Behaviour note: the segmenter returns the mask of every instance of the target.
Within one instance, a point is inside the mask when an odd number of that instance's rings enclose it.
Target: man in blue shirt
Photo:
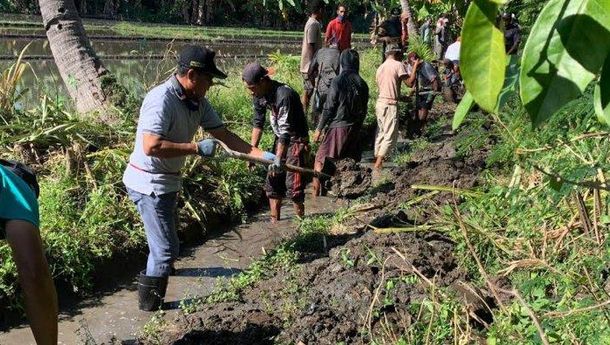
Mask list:
[[[58,331],[57,326],[58,305],[56,292],[42,245],[39,229],[39,213],[37,197],[35,189],[6,167],[0,164],[0,239],[5,237],[12,251],[12,255],[16,265],[20,283],[25,296],[25,310],[29,320],[31,328],[37,344],[57,344]]]
[[[123,177],[123,182],[143,221],[150,252],[146,269],[139,278],[140,309],[148,311],[158,309],[165,294],[168,277],[173,270],[173,263],[179,254],[179,242],[175,227],[176,220],[177,194],[181,187],[180,171],[188,155],[198,155],[205,158],[213,157],[216,143],[211,138],[196,142],[192,142],[194,136],[200,127],[229,146],[233,150],[269,159],[275,159],[273,154],[264,152],[248,144],[226,128],[218,115],[205,96],[213,82],[213,78],[226,78],[226,74],[217,68],[214,61],[215,52],[201,46],[189,45],[180,53],[177,70],[167,81],[151,90],[146,96],[141,107],[134,149]]]

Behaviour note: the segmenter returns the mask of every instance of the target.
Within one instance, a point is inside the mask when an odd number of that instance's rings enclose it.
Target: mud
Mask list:
[[[281,343],[304,344],[369,344],[373,338],[383,337],[388,339],[404,333],[418,316],[419,305],[426,296],[431,283],[438,287],[449,287],[470,313],[473,326],[479,329],[493,321],[489,311],[494,305],[488,293],[472,287],[454,256],[455,242],[437,231],[379,234],[369,229],[422,224],[432,224],[440,205],[460,202],[460,195],[445,192],[441,193],[412,187],[419,184],[470,189],[477,186],[478,175],[485,166],[487,151],[483,148],[466,157],[459,157],[455,148],[455,138],[451,131],[444,131],[427,148],[413,153],[408,164],[391,169],[387,183],[371,186],[371,169],[350,160],[337,162],[337,174],[331,181],[333,194],[345,198],[365,197],[369,206],[357,211],[344,225],[344,234],[327,237],[328,246],[312,253],[303,253],[300,262],[292,270],[282,271],[244,291],[239,302],[211,304],[206,310],[183,317],[163,332],[161,343],[166,344],[262,344]],[[405,202],[411,202],[418,207],[405,207]]]
[[[207,344],[267,344],[276,343],[335,344],[342,341],[351,344],[366,344],[371,340],[365,333],[377,335],[387,331],[388,325],[398,334],[406,330],[404,320],[417,317],[409,304],[413,301],[421,301],[426,294],[427,285],[414,281],[404,281],[402,276],[416,272],[434,280],[437,286],[448,286],[461,280],[464,276],[452,254],[454,244],[450,239],[436,233],[420,234],[379,235],[369,232],[342,245],[331,249],[328,255],[300,265],[295,271],[279,272],[272,278],[247,291],[240,302],[211,305],[209,309],[177,320],[179,328],[165,333],[162,343],[173,344],[199,344],[203,340]]]
[[[328,186],[331,190],[333,195],[343,198],[354,199],[366,193],[369,188],[370,188],[372,180],[372,169],[362,166],[352,159],[345,159],[336,163],[336,171]]]

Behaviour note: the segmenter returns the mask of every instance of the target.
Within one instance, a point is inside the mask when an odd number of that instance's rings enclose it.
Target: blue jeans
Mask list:
[[[179,252],[179,242],[176,230],[176,220],[177,192],[170,193],[159,195],[146,195],[128,188],[127,189],[130,198],[135,204],[144,224],[149,250],[146,272],[147,276],[163,277],[169,275],[173,262],[177,259]]]

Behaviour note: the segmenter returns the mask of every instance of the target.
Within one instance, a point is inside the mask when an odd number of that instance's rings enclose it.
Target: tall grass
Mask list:
[[[25,90],[19,91],[19,83],[28,65],[22,61],[25,52],[31,43],[23,48],[15,63],[14,63],[6,69],[0,75],[0,119],[6,124],[8,123],[16,102],[17,102]]]

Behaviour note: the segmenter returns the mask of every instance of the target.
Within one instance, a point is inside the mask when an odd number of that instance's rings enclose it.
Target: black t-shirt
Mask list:
[[[518,45],[520,42],[520,29],[518,25],[514,24],[509,24],[505,29],[504,33],[505,45],[505,49],[507,53],[514,45]],[[511,54],[512,55],[517,54],[518,48],[519,47],[516,47]]]
[[[262,129],[264,126],[267,109],[271,110],[270,119],[271,126],[274,133],[281,143],[289,145],[291,137],[302,138],[308,138],[309,133],[307,122],[298,93],[288,86],[282,83],[272,80],[272,87],[270,93],[262,97],[253,97],[254,116],[253,121],[253,127]]]
[[[424,61],[417,69],[417,78],[420,90],[423,91],[432,90],[434,78],[438,80],[438,71],[428,62]]]

